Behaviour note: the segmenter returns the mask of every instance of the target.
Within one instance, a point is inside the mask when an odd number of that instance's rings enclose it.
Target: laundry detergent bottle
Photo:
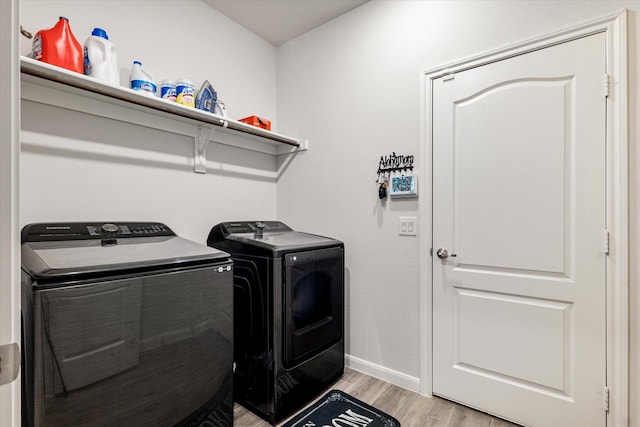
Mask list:
[[[72,32],[70,27],[69,20],[65,17],[60,17],[58,23],[52,28],[45,30],[41,30],[36,33],[33,40],[31,58],[74,71],[84,74],[83,51],[82,46],[75,37]]]
[[[84,74],[92,77],[110,82],[115,84],[119,84],[119,74],[116,48],[112,42],[110,42],[106,31],[100,28],[94,28],[91,35],[86,40],[84,46]]]
[[[130,78],[130,85],[131,89],[138,91],[144,94],[151,95],[155,95],[157,88],[155,80],[151,73],[142,67],[142,63],[139,61],[134,61],[131,71]]]

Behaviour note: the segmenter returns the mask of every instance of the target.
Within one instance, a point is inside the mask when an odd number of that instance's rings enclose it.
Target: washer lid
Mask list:
[[[217,263],[229,260],[230,255],[225,252],[179,237],[174,234],[148,237],[109,235],[109,238],[93,236],[89,238],[72,237],[71,240],[51,239],[49,235],[46,239],[28,240],[23,229],[22,260],[22,268],[34,278],[59,278],[76,275],[118,273],[130,270],[156,268],[176,268],[184,265]]]

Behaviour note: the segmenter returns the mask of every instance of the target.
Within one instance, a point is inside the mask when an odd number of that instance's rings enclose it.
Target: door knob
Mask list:
[[[455,257],[458,255],[454,253],[449,253],[447,249],[445,248],[439,248],[436,252],[437,256],[441,259],[446,259],[449,257]]]

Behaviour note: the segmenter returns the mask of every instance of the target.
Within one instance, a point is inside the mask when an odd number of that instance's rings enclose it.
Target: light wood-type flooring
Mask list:
[[[350,369],[346,368],[343,377],[334,384],[330,389],[339,389],[395,417],[403,427],[512,427],[516,425],[455,403],[436,397],[431,398],[422,396],[416,393]],[[267,427],[271,425],[236,403],[234,410],[234,427]]]

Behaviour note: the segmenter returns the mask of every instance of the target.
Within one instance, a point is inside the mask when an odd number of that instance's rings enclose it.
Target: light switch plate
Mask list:
[[[416,217],[399,217],[399,235],[417,236],[417,224]]]

